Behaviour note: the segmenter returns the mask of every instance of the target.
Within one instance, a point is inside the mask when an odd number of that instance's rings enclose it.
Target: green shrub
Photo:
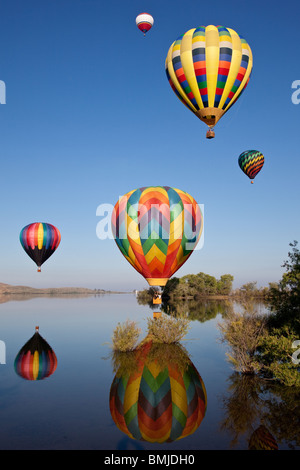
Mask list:
[[[128,320],[123,324],[118,323],[118,324],[113,333],[112,340],[112,347],[114,351],[126,352],[134,350],[137,344],[140,334],[141,330],[137,326],[137,324],[133,321]]]
[[[286,326],[279,329],[271,329],[268,334],[264,335],[261,339],[260,344],[258,349],[260,353],[260,361],[263,366],[265,374],[270,376],[282,384],[288,386],[300,386],[300,379],[299,366],[292,361],[292,356],[295,351],[292,346],[293,342],[299,338]]]
[[[161,317],[155,319],[150,317],[148,320],[148,333],[153,340],[158,342],[170,344],[179,342],[183,339],[190,327],[190,323],[189,319],[185,316],[177,317],[170,316],[162,313]]]
[[[231,351],[226,354],[229,360],[233,365],[236,371],[246,374],[256,374],[261,368],[257,354],[257,348],[260,343],[266,322],[265,317],[261,316],[254,312],[246,311],[242,313],[231,312],[218,326],[221,332],[221,342],[227,343]]]

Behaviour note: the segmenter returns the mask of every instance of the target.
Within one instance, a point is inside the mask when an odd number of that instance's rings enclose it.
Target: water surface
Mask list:
[[[234,373],[226,359],[224,346],[218,341],[219,333],[217,325],[226,309],[219,304],[207,304],[198,311],[196,307],[191,308],[191,327],[184,345],[205,386],[207,397],[207,406],[205,415],[197,429],[189,435],[173,442],[152,443],[131,438],[117,427],[111,415],[109,403],[111,385],[115,375],[111,358],[111,339],[114,328],[128,319],[136,321],[142,330],[141,339],[146,335],[147,319],[154,314],[148,306],[139,305],[133,294],[74,297],[69,296],[57,298],[37,297],[25,300],[12,300],[0,304],[0,339],[6,343],[6,364],[0,364],[0,449],[71,449],[129,450],[142,449],[155,450],[248,449],[251,436],[261,425],[270,432],[280,449],[299,448],[299,440],[296,444],[299,417],[295,411],[295,397],[292,390],[268,388],[250,379],[243,379]],[[57,367],[53,374],[42,380],[26,380],[17,374],[14,367],[14,361],[20,349],[34,333],[35,326],[39,326],[40,335],[49,343],[57,358]]]

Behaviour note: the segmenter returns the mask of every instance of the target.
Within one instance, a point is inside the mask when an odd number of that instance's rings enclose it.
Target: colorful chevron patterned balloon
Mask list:
[[[156,186],[137,189],[129,192],[119,199],[114,208],[112,216],[112,229],[115,240],[121,252],[130,263],[147,281],[152,286],[164,286],[169,278],[178,270],[189,257],[195,248],[200,238],[203,227],[203,217],[197,202],[187,193],[180,190],[165,186]]]
[[[174,361],[166,366],[160,365],[159,361],[150,359],[153,345],[152,341],[148,341],[139,350],[138,366],[136,372],[119,376],[117,372],[113,381],[110,392],[110,411],[113,419],[118,428],[131,438],[144,441],[161,443],[174,441],[188,436],[194,433],[204,418],[207,404],[206,390],[202,379],[190,360],[185,372],[181,372],[176,364],[176,351],[172,351]],[[180,348],[177,344],[175,347]]]
[[[260,151],[254,150],[247,150],[249,151],[245,151],[239,156],[238,161],[238,163],[242,171],[252,180],[253,180],[258,173],[259,173],[262,168],[264,164],[264,156]],[[250,182],[253,183],[253,181]]]
[[[20,350],[15,359],[14,365],[16,373],[23,378],[27,380],[42,380],[51,375],[55,372],[57,365],[57,357],[52,349],[46,341],[39,333],[39,329],[37,326],[34,334],[24,346]]]
[[[173,90],[179,99],[202,121],[211,129],[215,126],[218,121],[230,108],[242,94],[248,84],[252,69],[253,59],[251,49],[247,42],[232,29],[221,26],[208,25],[195,28],[188,31],[173,42],[168,52],[165,65],[167,78]],[[212,138],[212,134],[208,132],[207,137]]]
[[[20,241],[23,248],[28,255],[36,264],[40,273],[41,270],[41,266],[54,252],[59,246],[61,239],[61,235],[58,229],[53,225],[46,223],[32,223],[23,228],[20,233]]]

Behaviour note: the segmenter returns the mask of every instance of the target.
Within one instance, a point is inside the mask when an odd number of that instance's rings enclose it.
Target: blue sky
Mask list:
[[[236,0],[207,2],[192,0],[137,1],[61,0],[8,0],[1,2],[0,53],[0,79],[6,83],[6,104],[0,106],[1,209],[0,282],[40,287],[67,286],[131,290],[148,286],[122,256],[113,240],[99,240],[95,230],[101,218],[95,214],[100,203],[114,205],[120,196],[137,187],[152,185],[168,185],[187,191],[204,207],[205,228],[203,248],[194,252],[185,265],[177,272],[178,276],[202,271],[217,277],[229,272],[235,279],[235,287],[252,280],[263,286],[280,279],[291,241],[300,239],[299,202],[299,136],[300,106],[292,103],[292,81],[300,79],[298,34],[300,7],[298,2],[288,0],[284,3]],[[246,38],[253,52],[254,66],[247,90],[216,127],[216,137],[212,141],[205,138],[206,126],[181,104],[169,86],[164,68],[166,54],[172,42],[190,28],[209,24],[220,24],[233,29]],[[19,244],[19,233],[23,226],[36,221],[50,222],[61,230],[62,240],[57,252],[44,264],[40,275]],[[239,153],[251,148],[261,150],[265,156],[265,164],[253,186],[237,165]],[[155,23],[145,38],[135,25],[135,16],[144,11],[152,13]]]

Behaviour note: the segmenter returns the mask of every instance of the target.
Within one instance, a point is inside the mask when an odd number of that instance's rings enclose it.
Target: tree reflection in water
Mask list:
[[[228,389],[226,395],[221,396],[224,413],[223,419],[220,423],[221,430],[232,435],[231,448],[240,447],[245,439],[249,450],[275,450],[280,447],[294,449],[300,447],[299,425],[300,421],[300,389],[295,387],[288,387],[270,380],[264,380],[254,375],[241,374],[235,371],[228,379]],[[234,311],[245,311],[245,302],[235,302],[231,300],[215,300],[209,299],[191,300],[163,303],[162,309],[165,313],[176,316],[186,314],[190,320],[198,321],[202,323],[213,319],[218,315],[225,317]],[[264,314],[268,311],[264,302],[254,300],[250,303],[248,298],[247,303],[248,311]],[[139,303],[147,303],[140,300]],[[151,307],[151,302],[147,305]]]
[[[289,448],[293,449],[300,444],[299,428],[300,416],[300,410],[297,404],[300,398],[300,390],[292,387],[287,387],[264,380],[262,380],[252,375],[245,375],[234,373],[229,378],[228,396],[223,396],[222,400],[224,412],[224,418],[220,425],[221,430],[228,432],[232,435],[231,447],[234,448],[243,437],[248,441],[248,448],[252,450],[273,450],[280,449],[280,444],[287,443]]]
[[[175,317],[187,315],[190,320],[204,322],[215,318],[218,314],[225,315],[233,308],[233,302],[229,300],[201,299],[203,300],[186,299],[188,300],[178,300],[175,302],[167,301],[169,302],[163,301],[161,305],[161,311],[167,314],[173,315]],[[140,305],[148,305],[152,310],[155,309],[155,305],[153,305],[152,298],[138,298],[137,301]]]

